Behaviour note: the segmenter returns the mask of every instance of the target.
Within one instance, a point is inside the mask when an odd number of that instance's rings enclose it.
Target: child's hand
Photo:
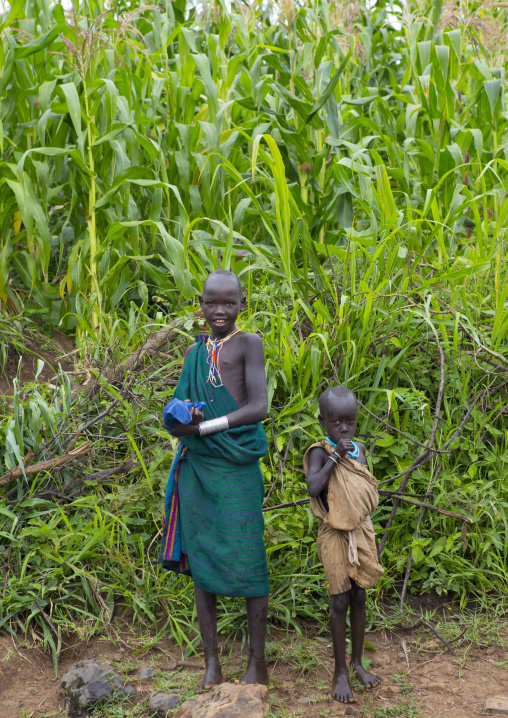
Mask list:
[[[194,407],[191,407],[190,409],[191,417],[192,415],[191,425],[198,425],[204,418],[204,413],[200,410]]]
[[[354,451],[354,447],[350,439],[339,439],[337,443],[336,451],[342,459],[348,451]]]

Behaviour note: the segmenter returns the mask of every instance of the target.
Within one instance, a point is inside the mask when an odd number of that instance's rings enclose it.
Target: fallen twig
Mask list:
[[[104,372],[102,376],[108,383],[115,383],[120,379],[128,372],[134,371],[138,365],[144,361],[146,357],[154,355],[162,344],[170,341],[178,336],[178,332],[177,327],[180,321],[173,321],[170,326],[153,333],[143,344],[140,348],[131,354],[123,361],[115,367]],[[98,378],[92,385],[84,389],[79,388],[73,392],[73,397],[80,394],[90,397],[97,393],[100,387],[100,383]]]
[[[176,670],[181,667],[200,670],[205,670],[205,664],[197,664],[187,660],[183,660],[173,663],[175,664],[167,668],[168,672],[172,672]]]
[[[24,471],[19,465],[0,477],[0,486],[4,486],[12,481],[25,475],[32,475],[43,471],[47,471],[54,468],[70,462],[77,458],[82,456],[88,452],[91,446],[91,442],[87,441],[78,447],[74,448],[79,437],[79,433],[74,438],[67,449],[64,454],[46,461],[24,467]]]
[[[401,626],[404,630],[414,630],[422,625],[432,631],[436,636],[448,649],[452,654],[452,655],[456,656],[456,653],[448,640],[443,637],[437,630],[434,626],[427,621],[421,619],[411,626],[407,626],[402,623]]]
[[[305,498],[305,499],[289,502],[270,507],[263,508],[262,511],[265,512],[285,508],[293,506],[302,505],[310,503],[310,498]]]
[[[405,495],[397,494],[393,498],[397,500],[400,500],[425,509],[432,510],[447,516],[471,523],[473,520],[460,514],[443,509],[431,504],[417,501],[406,497]],[[276,510],[293,506],[304,505],[310,503],[310,498],[307,498],[299,500],[285,503],[270,507],[262,508],[263,512]],[[393,493],[381,490],[379,493],[385,494],[391,494]]]

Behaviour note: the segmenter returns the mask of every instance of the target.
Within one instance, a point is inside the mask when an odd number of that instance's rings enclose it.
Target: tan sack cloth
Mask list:
[[[312,512],[318,519],[317,553],[324,567],[331,595],[344,592],[351,588],[351,578],[362,588],[373,588],[383,573],[383,569],[378,561],[374,530],[368,516],[378,505],[377,481],[366,467],[345,456],[333,470],[329,482],[327,499],[329,507],[328,513],[320,497],[311,497],[310,502]],[[304,457],[304,470],[308,473],[309,453],[315,447],[324,448],[329,454],[335,449],[327,442],[323,441],[310,446]]]

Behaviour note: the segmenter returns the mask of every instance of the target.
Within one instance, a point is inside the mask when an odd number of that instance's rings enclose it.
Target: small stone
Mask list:
[[[38,693],[38,692],[35,688],[31,687],[30,686],[29,691],[32,695],[37,695]]]
[[[349,706],[347,706],[345,710],[345,714],[348,715],[354,715],[355,712],[353,707]]]
[[[235,679],[234,683],[237,685],[241,684],[240,683],[239,679]]]
[[[150,666],[145,666],[140,669],[140,671],[139,676],[140,680],[144,680],[156,678],[156,672],[154,668]]]
[[[298,700],[297,703],[301,705],[309,705],[316,701],[316,696],[311,696],[307,697],[303,697]]]
[[[22,699],[28,697],[28,693],[22,692],[18,694],[18,698]]]
[[[180,697],[176,694],[169,694],[160,692],[152,696],[149,705],[149,715],[153,718],[166,718],[169,711],[176,707],[180,701]]]
[[[405,651],[400,651],[397,653],[397,657],[402,660],[406,660],[406,656],[404,652]]]
[[[396,694],[400,694],[402,691],[400,687],[398,686],[388,686],[387,689],[388,690],[393,693]]]
[[[491,714],[501,714],[508,715],[508,697],[504,696],[491,696],[486,699],[485,706],[485,710]]]

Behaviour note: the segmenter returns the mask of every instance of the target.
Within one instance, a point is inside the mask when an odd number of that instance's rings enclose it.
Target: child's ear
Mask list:
[[[324,425],[324,417],[320,414],[318,417],[319,422],[323,427]]]
[[[247,297],[244,295],[243,294],[241,298],[240,309],[241,311],[245,310],[247,306]]]
[[[203,302],[203,296],[201,293],[198,298],[199,303],[202,308]]]

